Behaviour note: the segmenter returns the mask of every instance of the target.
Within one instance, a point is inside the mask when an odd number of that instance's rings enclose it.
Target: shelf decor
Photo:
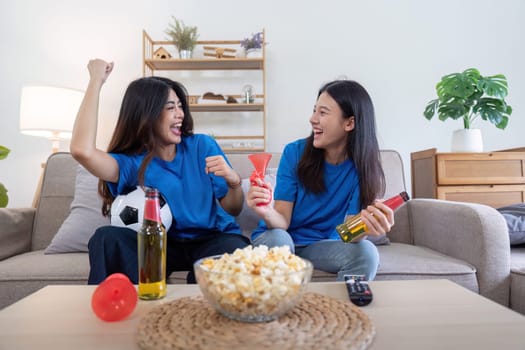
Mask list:
[[[164,32],[170,36],[174,44],[178,48],[179,54],[180,59],[191,59],[193,50],[197,42],[199,36],[197,26],[186,26],[183,21],[176,18],[172,16],[173,22],[168,24],[168,28]]]
[[[156,59],[168,59],[172,58],[171,54],[165,49],[162,47],[160,47],[154,52],[153,57]]]
[[[189,106],[195,120],[195,125],[198,131],[204,133],[213,133],[217,141],[225,152],[254,152],[265,151],[267,138],[266,115],[265,42],[264,28],[261,32],[253,35],[262,54],[260,58],[247,58],[243,55],[237,55],[236,51],[244,51],[234,48],[239,46],[243,40],[200,40],[195,43],[196,47],[203,48],[204,57],[196,59],[161,58],[154,54],[162,53],[158,49],[164,45],[171,45],[174,41],[160,40],[154,40],[143,30],[142,40],[143,46],[143,76],[162,75],[162,71],[175,75],[183,71],[192,71],[196,77],[207,79],[211,84],[222,81],[214,75],[205,74],[206,71],[217,71],[221,77],[234,77],[239,84],[238,93],[233,85],[216,85],[221,93],[206,92],[198,96],[199,91],[191,81],[186,86],[192,94],[188,99]],[[243,75],[243,71],[252,71],[257,74]],[[240,86],[251,85],[250,89],[242,90]],[[216,120],[224,120],[219,125]],[[248,77],[248,81],[243,81]]]
[[[258,58],[262,57],[262,53],[263,37],[263,32],[258,32],[247,38],[241,41],[240,45],[244,48],[245,52],[245,56],[248,58]]]

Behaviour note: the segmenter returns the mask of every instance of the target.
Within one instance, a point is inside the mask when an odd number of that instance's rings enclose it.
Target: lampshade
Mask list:
[[[53,143],[53,151],[58,151],[58,144],[60,139],[70,139],[75,118],[78,111],[84,94],[82,91],[65,88],[45,86],[29,86],[22,89],[20,109],[20,131],[24,134],[49,138]]]

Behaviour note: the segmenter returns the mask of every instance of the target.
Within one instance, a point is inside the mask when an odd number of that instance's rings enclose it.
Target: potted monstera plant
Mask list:
[[[477,119],[488,121],[500,129],[506,129],[512,110],[511,106],[506,103],[505,98],[508,93],[508,86],[506,77],[501,74],[483,77],[476,68],[470,68],[460,73],[454,73],[444,76],[436,85],[437,98],[429,101],[424,111],[424,116],[430,121],[436,114],[439,120],[444,121],[448,119],[462,120],[463,128],[454,132],[452,143],[452,151],[459,152],[481,152],[483,147],[480,129],[473,129],[472,124]]]
[[[0,207],[6,207],[8,203],[8,199],[7,190],[4,185],[0,182]],[[0,146],[0,160],[5,159],[8,155],[10,151],[11,150],[3,146]]]

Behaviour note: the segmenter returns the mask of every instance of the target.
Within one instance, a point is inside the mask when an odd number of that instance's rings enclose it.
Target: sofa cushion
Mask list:
[[[64,253],[73,252],[88,252],[87,244],[90,238],[97,228],[105,225],[109,225],[109,218],[102,215],[101,212],[102,201],[97,189],[98,185],[98,179],[87,171],[83,166],[79,165],[77,170],[74,197],[71,203],[69,215],[64,221],[48,246],[45,250],[46,254]]]
[[[479,294],[479,286],[477,280],[476,271],[475,267],[462,260],[456,259],[427,248],[420,246],[398,243],[392,243],[388,246],[382,246],[378,247],[380,258],[380,265],[377,273],[376,280],[424,279],[449,279]]]
[[[50,155],[46,163],[44,175],[42,179],[42,185],[38,200],[33,227],[33,232],[31,244],[31,250],[41,250],[47,247],[68,215],[70,206],[74,196],[75,186],[75,180],[78,164],[72,157],[70,153],[58,152]]]
[[[81,252],[75,253],[61,254],[45,255],[43,250],[39,250],[18,255],[2,261],[2,269],[0,269],[0,282],[21,280],[25,281],[58,282],[81,282],[87,284],[87,280],[89,272],[89,255]]]
[[[509,233],[510,244],[513,245],[525,244],[525,202],[516,204],[496,209],[503,215],[506,221]]]
[[[87,280],[89,272],[89,261],[88,254],[84,253],[76,253],[45,255],[43,250],[39,250],[18,255],[2,261],[0,272],[0,309],[50,284],[58,285],[71,284],[87,284]]]

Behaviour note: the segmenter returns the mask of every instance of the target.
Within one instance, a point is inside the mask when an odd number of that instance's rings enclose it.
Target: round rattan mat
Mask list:
[[[232,320],[216,312],[203,297],[184,297],[157,306],[148,312],[140,321],[136,338],[139,347],[143,349],[258,349],[345,349],[349,350],[366,349],[375,337],[375,328],[365,313],[349,302],[343,302],[330,297],[314,293],[305,293],[296,307],[275,321],[259,323],[246,323]]]

